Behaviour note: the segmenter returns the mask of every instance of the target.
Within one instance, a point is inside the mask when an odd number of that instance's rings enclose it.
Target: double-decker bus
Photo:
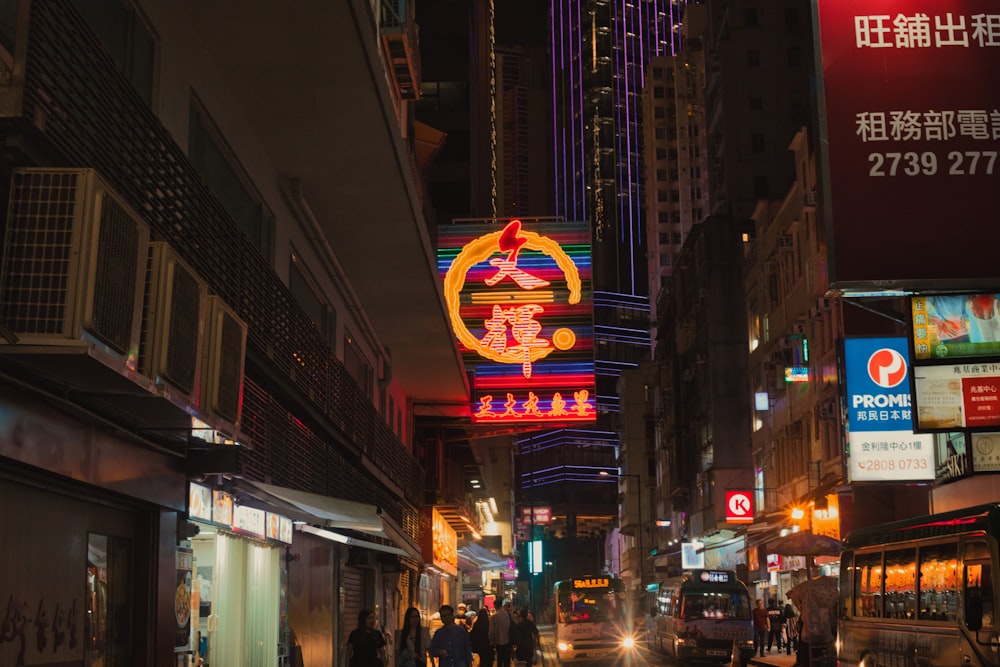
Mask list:
[[[931,667],[1000,665],[1000,626],[995,615],[999,591],[994,573],[998,567],[998,536],[1000,532],[1000,502],[851,531],[845,539],[841,562],[837,654],[841,666],[916,665]]]
[[[612,664],[620,659],[630,657],[635,648],[631,619],[626,602],[626,590],[622,579],[609,576],[586,576],[555,582],[553,591],[556,653],[560,663],[579,661]]]
[[[658,612],[656,619],[655,646],[668,657],[682,663],[687,661],[731,663],[734,651],[739,653],[738,660],[744,665],[748,664],[754,653],[752,614],[748,590],[733,570],[692,570],[684,575],[666,580],[660,584],[656,601]]]

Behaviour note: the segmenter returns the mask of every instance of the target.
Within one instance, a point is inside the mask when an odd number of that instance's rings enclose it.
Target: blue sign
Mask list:
[[[907,354],[907,339],[902,337],[887,338],[845,338],[845,362],[849,429],[851,433],[866,432],[912,431],[913,426],[910,388],[909,365]]]

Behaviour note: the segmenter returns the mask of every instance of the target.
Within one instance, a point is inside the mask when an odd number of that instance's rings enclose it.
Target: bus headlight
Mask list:
[[[622,639],[622,647],[626,649],[630,649],[634,648],[636,643],[634,637],[630,636],[627,636]]]
[[[562,652],[573,651],[573,645],[566,642],[560,641],[557,645],[558,651]]]

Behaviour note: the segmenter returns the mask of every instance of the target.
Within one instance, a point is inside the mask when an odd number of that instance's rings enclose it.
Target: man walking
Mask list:
[[[772,598],[768,605],[767,609],[769,620],[769,630],[767,644],[767,651],[770,652],[774,643],[776,642],[779,653],[782,648],[782,638],[781,631],[784,625],[783,618],[784,613],[782,608],[779,606],[776,598]]]
[[[510,667],[512,654],[513,619],[511,601],[505,601],[500,609],[491,620],[489,633],[491,645],[495,647],[497,663],[497,667]]]
[[[468,631],[462,626],[455,624],[455,609],[449,605],[442,605],[439,611],[440,617],[443,625],[434,634],[429,647],[429,653],[436,658],[438,667],[472,667],[473,657]]]

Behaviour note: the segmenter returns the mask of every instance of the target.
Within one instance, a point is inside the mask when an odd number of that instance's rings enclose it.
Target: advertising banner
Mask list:
[[[592,422],[596,420],[590,238],[590,226],[585,223],[556,221],[544,223],[512,220],[501,226],[493,223],[447,225],[439,229],[438,260],[449,317],[467,368],[473,372],[472,421],[477,422],[553,423]]]
[[[1000,10],[995,0],[815,0],[824,106],[821,110],[821,138],[829,181],[822,195],[831,250],[830,275],[833,286],[871,285],[874,281],[939,285],[946,280],[982,281],[1000,275],[994,252],[1000,241],[1000,226],[982,223],[1000,207],[1000,112],[1000,86],[990,85],[1000,64]]]
[[[915,359],[921,360],[1000,356],[1000,294],[968,294],[921,295],[911,298],[911,308]]]
[[[847,338],[844,342],[848,413],[849,477],[851,481],[902,481],[933,480],[935,470],[933,436],[914,434],[907,355],[907,339],[900,337],[887,338]]]
[[[916,426],[920,430],[933,430],[986,429],[995,431],[1000,425],[1000,363],[958,363],[946,365],[914,367],[915,398],[917,414]]]

